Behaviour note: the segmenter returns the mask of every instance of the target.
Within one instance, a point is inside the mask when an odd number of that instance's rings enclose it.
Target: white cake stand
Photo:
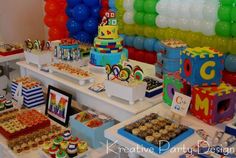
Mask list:
[[[93,72],[94,73],[106,74],[105,67],[101,67],[93,65],[89,62],[88,64],[89,70]]]

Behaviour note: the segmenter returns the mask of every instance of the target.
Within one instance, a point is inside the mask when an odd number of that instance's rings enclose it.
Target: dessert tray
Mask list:
[[[158,154],[162,154],[170,149],[193,134],[194,130],[193,129],[180,124],[180,125],[177,124],[170,120],[160,116],[155,113],[153,113],[124,127],[118,130],[118,133],[128,139],[146,148],[153,149],[154,152]]]
[[[74,79],[74,80],[78,81],[79,85],[83,85],[87,82],[91,83],[95,81],[94,80],[93,74],[80,68],[74,67],[68,64],[64,63],[54,63],[56,64],[52,64],[49,69],[50,69],[51,74],[52,73],[58,73],[70,78]]]

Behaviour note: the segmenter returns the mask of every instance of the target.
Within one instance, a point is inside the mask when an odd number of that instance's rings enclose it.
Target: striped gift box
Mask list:
[[[24,99],[23,103],[24,105],[25,106],[29,108],[44,104],[45,104],[45,100],[43,95],[43,91],[41,86],[36,86],[38,87],[35,87],[28,89],[24,87],[22,89],[22,95]],[[18,84],[19,83],[13,82],[12,81],[11,88],[11,89],[12,94],[13,98],[16,91]]]

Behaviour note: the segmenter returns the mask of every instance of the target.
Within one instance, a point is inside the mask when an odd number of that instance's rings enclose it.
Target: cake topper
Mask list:
[[[51,47],[51,45],[49,41],[46,42],[46,46],[45,43],[45,41],[43,40],[35,40],[34,42],[30,40],[32,39],[27,39],[25,42],[25,46],[27,50],[31,52],[33,50],[42,50],[40,51],[49,50]]]
[[[116,13],[114,11],[110,10],[106,12],[102,19],[100,26],[111,25],[116,25],[117,24],[117,20],[115,19],[116,15]]]
[[[137,80],[138,81],[142,81],[144,77],[143,71],[138,65],[133,68],[130,64],[127,64],[124,66],[120,64],[116,65],[114,65],[111,67],[108,63],[105,68],[107,76],[107,79],[110,80],[119,79],[117,80],[129,82],[129,79]],[[110,75],[113,74],[113,78],[110,78]]]

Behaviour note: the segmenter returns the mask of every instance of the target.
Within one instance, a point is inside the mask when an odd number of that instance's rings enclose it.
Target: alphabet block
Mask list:
[[[190,107],[190,110],[193,115],[207,123],[211,125],[219,123],[233,118],[235,110],[235,107],[234,107],[236,99],[236,89],[231,86],[224,83],[222,83],[218,86],[198,87],[196,87],[192,88],[192,103]]]
[[[113,26],[117,25],[117,20],[114,18],[110,18],[108,21],[108,25],[113,25]]]
[[[191,96],[191,86],[187,84],[188,83],[181,79],[179,73],[174,73],[176,74],[166,74],[164,75],[163,94],[163,101],[169,105],[170,106],[172,105],[172,101],[174,96],[174,94],[176,91],[182,93],[186,95]]]
[[[218,85],[221,83],[222,77],[222,72],[224,68],[224,58],[225,58],[224,54],[218,51],[208,47],[199,47],[195,48],[188,48],[181,52],[181,59],[180,61],[181,67],[180,69],[181,77],[189,83],[190,85],[195,86],[205,86]]]

